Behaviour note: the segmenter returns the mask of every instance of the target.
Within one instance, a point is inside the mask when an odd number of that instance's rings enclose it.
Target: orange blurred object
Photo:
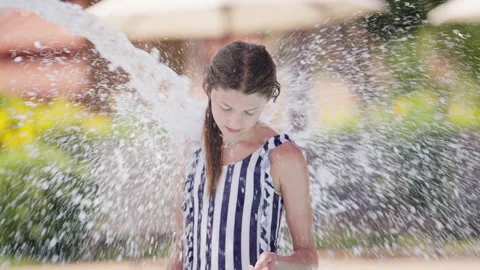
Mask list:
[[[80,49],[85,43],[85,38],[70,35],[65,28],[49,22],[31,12],[13,8],[4,8],[0,10],[0,54],[5,55],[9,55],[11,50],[15,50],[19,54],[26,50],[30,50],[38,53],[44,50],[52,49],[57,50],[66,49],[66,52]]]
[[[14,8],[2,8],[0,12],[0,91],[14,92],[18,94],[39,94],[44,95],[64,93],[78,93],[87,86],[89,77],[87,60],[75,59],[75,55],[88,44],[85,38],[70,35],[65,28],[49,22],[34,13]]]

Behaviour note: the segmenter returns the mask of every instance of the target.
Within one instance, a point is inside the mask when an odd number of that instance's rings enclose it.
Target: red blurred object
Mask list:
[[[62,27],[47,21],[31,12],[13,8],[0,9],[0,91],[14,92],[20,94],[37,94],[78,93],[87,86],[89,75],[87,71],[88,61],[80,59],[75,59],[77,54],[87,45],[86,39],[71,35]]]
[[[66,49],[67,52],[79,49],[86,43],[84,38],[71,35],[62,27],[47,21],[35,14],[31,12],[13,8],[0,9],[0,54],[9,57],[13,49],[18,55],[27,50],[32,52],[39,53],[43,50],[59,50]]]

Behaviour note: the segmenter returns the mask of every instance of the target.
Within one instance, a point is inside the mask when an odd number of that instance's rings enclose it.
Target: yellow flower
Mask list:
[[[411,117],[420,121],[425,121],[430,120],[434,113],[436,109],[436,98],[434,94],[426,92],[418,92],[408,96],[401,96],[396,99],[393,103],[393,110],[396,115],[402,118],[407,117]]]
[[[72,124],[79,121],[79,116],[78,116],[81,111],[80,109],[73,106],[69,106],[67,102],[63,100],[59,100],[49,106],[42,106],[36,109],[35,114],[35,120],[36,128],[38,133],[42,133],[52,127],[62,125],[67,125]]]
[[[335,126],[343,124],[353,117],[353,113],[348,108],[340,106],[337,106],[339,107],[327,109],[320,120],[320,123],[324,126]]]
[[[66,101],[62,100],[58,100],[50,107],[49,108],[50,113],[56,121],[57,124],[71,124],[78,121],[79,120],[79,116],[78,115],[81,111],[81,110],[73,106],[69,105]]]
[[[404,117],[410,110],[411,104],[405,97],[401,97],[395,101],[393,105],[393,109],[396,115]]]
[[[110,130],[110,122],[108,118],[103,116],[90,116],[92,117],[84,118],[82,121],[83,126],[87,132],[93,132],[98,134],[103,135],[107,134]]]
[[[47,130],[56,124],[56,118],[48,108],[43,107],[38,109],[37,109],[35,113],[35,125],[38,133],[40,134]]]
[[[468,126],[477,124],[478,120],[479,110],[474,106],[467,104],[467,102],[453,102],[448,107],[448,116],[452,123],[462,126]]]
[[[17,129],[12,129],[6,130],[3,137],[3,141],[4,145],[8,148],[16,148],[33,142],[35,138],[35,133],[33,127],[30,125],[26,125]]]
[[[8,116],[8,114],[6,110],[4,109],[0,109],[0,133],[5,129],[7,128],[8,124],[7,120]]]
[[[25,120],[29,117],[28,116],[32,114],[31,110],[25,105],[21,102],[14,102],[16,103],[12,103],[12,105],[8,107],[7,111],[8,109],[9,118],[14,119],[16,119],[20,121]]]

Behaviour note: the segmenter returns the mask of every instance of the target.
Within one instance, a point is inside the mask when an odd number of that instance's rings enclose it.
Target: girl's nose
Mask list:
[[[241,129],[243,121],[242,117],[241,115],[233,114],[229,120],[229,128],[238,130]]]

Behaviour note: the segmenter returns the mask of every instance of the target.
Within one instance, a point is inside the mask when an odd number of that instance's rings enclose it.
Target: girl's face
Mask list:
[[[215,89],[211,91],[212,114],[215,122],[221,131],[225,140],[228,141],[234,141],[242,138],[249,134],[249,132],[256,124],[264,108],[268,101],[266,97],[256,94],[247,95],[239,91],[231,90]]]

